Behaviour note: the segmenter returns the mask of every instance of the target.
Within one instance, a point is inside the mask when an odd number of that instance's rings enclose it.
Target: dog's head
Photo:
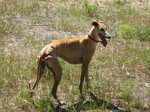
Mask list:
[[[110,34],[106,31],[106,26],[102,23],[104,22],[99,21],[101,22],[93,22],[92,25],[94,26],[94,30],[93,31],[95,37],[99,37],[100,38],[102,42],[100,43],[104,44],[102,45],[106,47],[107,43],[107,40],[105,39],[110,39],[111,38]]]

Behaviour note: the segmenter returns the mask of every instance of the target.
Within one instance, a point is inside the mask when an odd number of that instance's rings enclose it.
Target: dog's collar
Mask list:
[[[96,40],[92,37],[89,35],[88,34],[88,38],[89,38],[93,41],[97,43],[99,42],[103,42],[102,41],[98,40]]]

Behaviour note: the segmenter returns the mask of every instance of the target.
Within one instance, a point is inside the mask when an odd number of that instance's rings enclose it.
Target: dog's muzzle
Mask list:
[[[112,37],[108,35],[103,36],[105,35],[99,34],[99,36],[102,41],[101,43],[102,43],[105,48],[107,44],[107,42],[106,38],[109,39]]]

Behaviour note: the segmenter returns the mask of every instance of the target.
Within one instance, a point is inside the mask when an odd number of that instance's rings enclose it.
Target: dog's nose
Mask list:
[[[106,31],[105,32],[105,38],[111,39],[109,38],[111,38],[110,34]]]
[[[112,37],[109,35],[107,35],[106,38],[110,39]]]

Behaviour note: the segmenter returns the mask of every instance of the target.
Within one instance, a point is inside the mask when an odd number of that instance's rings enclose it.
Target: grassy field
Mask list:
[[[123,111],[136,112],[150,112],[150,4],[149,0],[98,0],[94,1],[88,0],[15,0],[0,0],[0,77],[0,112],[54,112],[52,111],[61,112],[106,112],[118,110],[119,112]],[[65,102],[67,104],[61,107],[57,106],[57,102],[51,97],[51,89],[53,82],[53,78],[52,73],[47,70],[41,80],[36,90],[33,99],[30,99],[30,93],[28,89],[28,83],[31,79],[32,83],[35,81],[37,69],[37,56],[42,48],[47,44],[56,39],[80,37],[86,35],[91,27],[92,21],[102,21],[106,24],[108,32],[112,35],[112,39],[108,41],[108,45],[105,49],[100,43],[97,46],[96,52],[90,64],[89,73],[91,89],[94,94],[89,94],[84,86],[84,99],[80,95],[78,89],[81,69],[81,65],[71,65],[60,59],[61,64],[63,68],[63,77],[58,90],[58,95],[61,101]],[[53,101],[54,107],[50,106]],[[32,100],[34,100],[34,105],[32,101]]]

